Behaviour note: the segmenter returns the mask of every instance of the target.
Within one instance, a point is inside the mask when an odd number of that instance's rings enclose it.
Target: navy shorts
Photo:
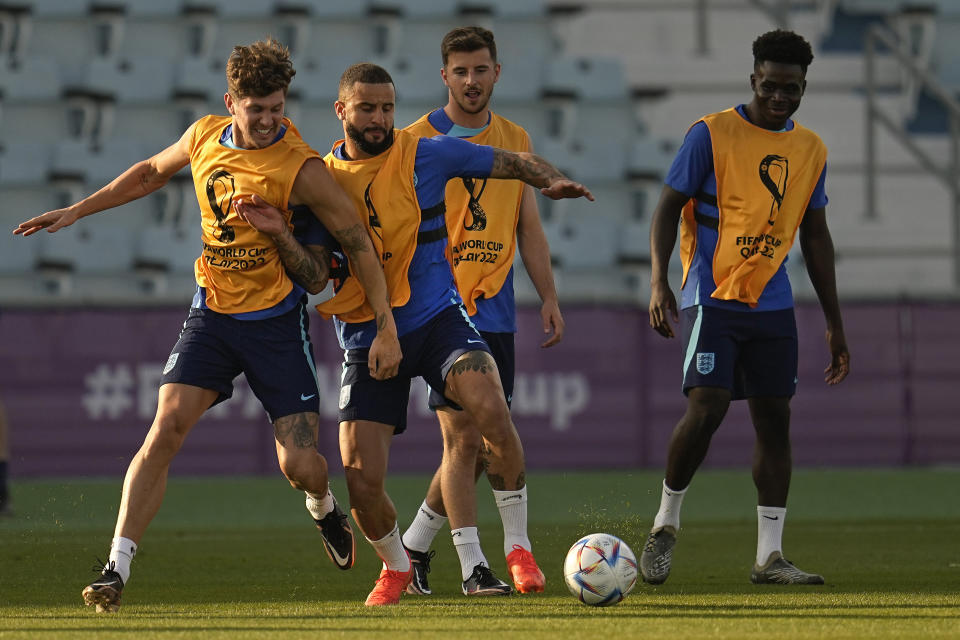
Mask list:
[[[733,311],[704,305],[682,309],[681,320],[684,350],[683,369],[683,390],[685,394],[693,387],[718,387],[730,390],[733,399],[756,397],[792,397],[796,390],[798,366],[798,345],[796,323],[793,309],[756,312]]]
[[[515,369],[515,334],[511,332],[488,332],[480,330],[480,334],[487,344],[496,364],[508,407],[511,405],[514,385]],[[428,399],[428,405],[431,410],[436,410],[443,407],[448,407],[458,410],[463,410],[459,406],[431,388]]]
[[[319,395],[313,351],[308,330],[308,319],[305,304],[302,300],[293,309],[279,316],[257,320],[241,320],[207,309],[191,308],[180,335],[164,368],[160,384],[181,383],[216,391],[219,395],[213,405],[232,397],[234,379],[241,373],[245,374],[250,388],[268,413],[271,422],[288,415],[305,412],[319,413]]]
[[[430,387],[442,395],[445,387],[445,377],[456,360],[466,352],[479,350],[490,353],[490,349],[469,320],[462,305],[448,307],[431,318],[426,324],[398,338],[403,355],[397,376],[386,380],[375,380],[370,376],[367,362],[369,349],[351,349],[346,351],[340,390],[339,417],[340,422],[360,420],[372,421],[394,426],[394,434],[405,431],[411,379],[421,375]]]

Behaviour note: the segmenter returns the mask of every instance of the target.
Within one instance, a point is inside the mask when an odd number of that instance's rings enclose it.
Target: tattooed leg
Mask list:
[[[319,414],[305,412],[281,417],[274,422],[274,427],[278,459],[282,471],[294,488],[319,495],[326,493],[328,478],[326,461],[317,450],[317,440],[319,424]]]
[[[472,351],[466,353],[455,362],[446,377],[446,395],[463,408],[464,412],[472,419],[472,423],[483,438],[482,451],[482,463],[492,485],[501,490],[514,490],[524,486],[525,478],[524,456],[521,443],[513,424],[500,381],[496,364],[490,354],[484,351]],[[467,471],[471,476],[476,468],[472,466]]]

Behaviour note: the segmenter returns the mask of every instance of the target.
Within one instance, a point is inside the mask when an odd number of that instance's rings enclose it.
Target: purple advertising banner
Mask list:
[[[11,472],[17,476],[121,475],[142,441],[155,414],[159,376],[186,314],[186,309],[6,310],[0,316],[0,394],[10,419]],[[852,375],[838,387],[826,387],[822,372],[828,361],[822,316],[816,304],[797,307],[800,336],[800,387],[791,407],[795,463],[802,466],[940,464],[960,463],[959,395],[960,375],[960,305],[898,304],[849,305],[844,311],[852,358]],[[538,310],[520,311],[513,413],[530,468],[662,468],[671,431],[685,409],[680,386],[680,341],[660,338],[648,326],[645,311],[623,307],[566,307],[566,337],[559,346],[543,350]],[[233,398],[210,410],[190,434],[171,471],[180,474],[278,474],[271,425],[242,376],[236,380]],[[426,385],[419,379],[412,385],[409,428],[392,443],[391,471],[432,471],[440,461],[441,441],[434,417],[426,408]],[[336,417],[341,355],[330,324],[311,316],[322,404],[320,447],[336,473],[340,469]],[[752,457],[753,433],[745,403],[734,403],[712,445],[706,466],[748,466]]]

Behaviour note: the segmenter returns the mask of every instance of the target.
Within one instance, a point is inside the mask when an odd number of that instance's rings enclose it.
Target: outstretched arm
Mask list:
[[[395,376],[402,356],[386,283],[381,264],[367,232],[357,215],[354,205],[348,196],[332,177],[322,160],[315,158],[306,161],[297,176],[291,195],[291,204],[306,204],[337,240],[350,261],[357,277],[375,314],[377,334],[370,348],[368,363],[372,378],[383,379]]]
[[[834,247],[826,220],[825,207],[806,211],[799,230],[800,242],[808,274],[816,292],[826,320],[826,338],[831,356],[831,362],[824,370],[826,382],[830,385],[838,384],[848,375],[850,357],[845,337],[836,286]]]
[[[269,236],[277,247],[279,257],[285,268],[294,280],[312,294],[320,293],[326,286],[330,271],[330,256],[328,248],[318,245],[303,245],[295,238],[281,211],[271,206],[259,196],[254,194],[249,198],[238,198],[234,204],[238,215],[256,229]]]
[[[524,188],[520,207],[517,231],[518,248],[526,270],[542,302],[540,311],[544,333],[547,337],[540,347],[550,347],[560,342],[564,333],[564,321],[559,308],[558,299],[552,269],[549,244],[543,229],[533,189],[528,186]]]
[[[513,152],[498,148],[494,148],[493,167],[489,177],[495,178],[518,179],[540,189],[542,194],[553,199],[585,197],[591,201],[595,200],[592,193],[583,185],[569,179],[551,164],[541,157],[533,153],[523,152]]]
[[[668,264],[676,242],[678,226],[683,207],[690,197],[665,184],[652,218],[650,233],[651,263],[651,296],[649,306],[649,318],[650,326],[664,337],[671,338],[675,336],[670,320],[675,324],[679,321],[676,299],[668,283]]]
[[[160,188],[178,171],[189,163],[190,143],[193,126],[183,134],[179,141],[152,157],[137,163],[107,185],[86,198],[65,208],[50,211],[23,222],[13,230],[14,234],[28,236],[44,229],[52,233],[72,224],[81,218],[111,208],[116,207],[145,196]]]

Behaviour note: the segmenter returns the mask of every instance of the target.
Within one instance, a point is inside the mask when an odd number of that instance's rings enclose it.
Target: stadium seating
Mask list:
[[[56,100],[61,96],[61,81],[57,62],[54,58],[47,56],[27,56],[19,60],[13,59],[8,55],[0,56],[0,86],[4,99],[14,102],[39,102]]]
[[[649,217],[664,175],[688,126],[702,115],[749,100],[750,40],[774,25],[772,16],[748,0],[733,0],[707,8],[705,38],[699,38],[697,0],[584,1],[576,10],[542,0],[280,1],[208,0],[203,2],[136,0],[96,3],[86,0],[19,0],[15,9],[0,4],[0,198],[18,211],[2,216],[5,223],[61,205],[61,200],[98,188],[132,164],[171,144],[194,119],[208,112],[223,113],[224,61],[233,45],[272,34],[290,38],[297,72],[291,88],[288,112],[309,143],[324,154],[343,131],[331,110],[341,72],[360,59],[381,63],[393,74],[398,88],[397,126],[406,125],[447,99],[440,77],[439,38],[451,27],[469,21],[495,30],[503,71],[494,93],[493,109],[527,128],[536,150],[594,190],[597,204],[540,202],[566,295],[626,297],[640,295],[649,261]],[[844,290],[871,296],[900,293],[913,278],[925,278],[931,289],[949,287],[949,193],[924,173],[898,139],[882,130],[877,139],[880,192],[877,212],[863,212],[865,142],[862,39],[866,27],[889,16],[896,28],[905,8],[922,17],[915,3],[892,0],[838,0],[830,4],[791,2],[790,24],[813,42],[817,58],[808,75],[809,87],[796,120],[820,133],[828,145],[830,218]],[[128,280],[131,267],[174,274],[133,295],[190,295],[174,284],[198,230],[192,185],[180,176],[159,196],[112,219],[127,229],[129,251],[114,275]],[[89,249],[105,237],[94,231],[5,247],[0,272],[5,284],[1,298],[32,295],[35,288],[5,285],[62,250],[71,262],[72,295],[96,298],[95,284],[109,279],[109,262],[89,263],[56,244],[69,239]],[[921,93],[918,106],[904,99],[902,75],[890,55],[878,56],[879,105],[894,117],[934,123],[914,142],[944,166],[951,156],[944,115],[935,123]],[[923,4],[935,15],[929,67],[950,91],[960,92],[960,2],[932,0]],[[812,296],[799,257],[788,266],[804,283],[796,286],[798,296]]]
[[[15,141],[4,145],[0,153],[0,187],[17,186],[33,186],[40,187],[46,184],[48,171],[52,160],[53,150],[51,146],[42,142],[26,141]]]

